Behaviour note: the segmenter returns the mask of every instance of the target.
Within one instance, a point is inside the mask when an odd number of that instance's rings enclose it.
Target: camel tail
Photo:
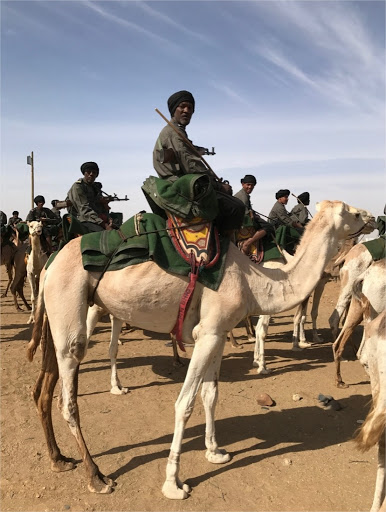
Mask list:
[[[45,314],[44,292],[44,288],[42,286],[39,293],[37,305],[34,317],[34,324],[33,328],[32,337],[27,347],[27,357],[30,362],[32,362],[37,349],[41,343],[43,331],[43,322]]]
[[[354,440],[359,450],[364,452],[368,450],[380,441],[382,436],[385,434],[386,424],[386,407],[379,395],[373,399],[373,406],[371,410],[368,414],[362,426],[358,432]]]

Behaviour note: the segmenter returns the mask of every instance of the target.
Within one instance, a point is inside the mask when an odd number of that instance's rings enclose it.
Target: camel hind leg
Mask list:
[[[62,455],[56,441],[52,421],[52,402],[55,386],[58,380],[58,367],[52,339],[46,315],[43,321],[41,342],[42,354],[42,367],[32,394],[42,425],[46,440],[49,455],[51,462],[51,469],[56,472],[60,472],[70,470],[75,467],[74,461]],[[34,357],[29,355],[30,360]]]
[[[92,458],[85,443],[81,429],[79,411],[77,400],[79,367],[80,361],[84,358],[87,348],[87,339],[85,335],[72,336],[72,341],[69,349],[57,350],[57,362],[62,385],[60,405],[61,412],[77,442],[86,470],[88,478],[88,489],[92,492],[100,493],[104,494],[111,493],[115,484],[113,480],[102,474]],[[66,343],[59,346],[65,347]]]
[[[265,341],[268,330],[270,319],[271,317],[268,315],[260,315],[260,316],[255,329],[256,335],[254,353],[253,367],[257,367],[257,374],[267,374],[271,373],[271,370],[267,369],[265,361]]]

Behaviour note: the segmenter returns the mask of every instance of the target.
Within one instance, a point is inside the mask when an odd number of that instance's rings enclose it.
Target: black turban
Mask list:
[[[278,199],[282,197],[288,196],[290,195],[290,191],[287,189],[280,189],[275,195],[276,199]]]
[[[305,205],[309,205],[310,201],[310,194],[308,192],[304,192],[298,196],[298,199]]]
[[[245,175],[244,178],[241,179],[241,183],[252,184],[256,185],[256,181],[257,183],[255,176],[251,175]]]
[[[177,92],[170,96],[167,103],[168,103],[168,108],[171,116],[173,116],[175,112],[175,111],[179,104],[185,101],[191,103],[193,106],[193,113],[194,111],[195,105],[195,101],[193,95],[188,91],[183,90]]]
[[[41,202],[41,203],[45,203],[45,198],[41,195],[39,195],[34,198],[34,202],[36,205]]]
[[[99,173],[99,169],[98,165],[94,162],[86,162],[81,165],[80,169],[83,175],[84,175],[86,171],[90,171],[95,170]]]

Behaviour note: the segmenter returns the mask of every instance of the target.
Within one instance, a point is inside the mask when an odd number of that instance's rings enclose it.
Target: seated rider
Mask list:
[[[80,169],[83,175],[83,178],[78,179],[69,190],[67,198],[72,204],[68,207],[68,212],[72,215],[77,218],[80,223],[90,232],[102,231],[105,229],[111,229],[112,221],[108,214],[109,208],[107,199],[102,196],[102,184],[95,181],[99,174],[99,166],[94,162],[86,162],[81,165]]]
[[[307,207],[310,203],[310,196],[309,192],[304,192],[297,197],[298,203],[296,206],[294,206],[290,213],[290,215],[294,221],[298,221],[303,227],[310,221],[309,216],[309,212]]]
[[[250,196],[256,185],[256,178],[252,175],[245,175],[245,177],[241,179],[242,189],[233,196],[241,200],[245,206],[245,215],[249,217],[252,221],[255,232],[252,236],[239,242],[239,247],[244,254],[249,255],[251,246],[268,234],[274,234],[274,230],[272,225],[262,219],[253,209],[251,203]]]
[[[17,224],[21,222],[22,222],[22,220],[19,216],[19,212],[17,211],[13,211],[12,215],[13,216],[9,218],[8,225],[12,226],[13,228]]]
[[[50,209],[44,207],[45,199],[43,195],[39,195],[34,198],[35,208],[31,209],[26,218],[26,222],[35,221],[41,221],[43,225],[43,230],[41,238],[42,246],[43,250],[49,254],[53,253],[52,252],[52,240],[51,227],[56,226],[60,223],[60,219],[55,216]]]
[[[160,133],[153,151],[153,165],[160,178],[174,181],[185,174],[205,174],[210,176],[212,185],[215,189],[218,202],[219,214],[215,220],[218,229],[221,234],[230,235],[234,230],[239,229],[243,221],[245,208],[242,202],[231,195],[231,187],[216,179],[204,163],[201,157],[206,152],[205,148],[195,146],[195,149],[182,139],[171,126],[166,125]],[[183,137],[189,140],[186,131],[186,126],[189,124],[195,108],[195,101],[193,95],[187,91],[178,91],[168,98],[168,107],[171,117],[171,123]]]
[[[275,195],[277,200],[269,214],[269,222],[274,225],[275,230],[282,225],[286,226],[293,227],[302,232],[303,228],[302,224],[298,221],[294,220],[288,212],[285,206],[288,202],[290,191],[287,189],[280,189]]]

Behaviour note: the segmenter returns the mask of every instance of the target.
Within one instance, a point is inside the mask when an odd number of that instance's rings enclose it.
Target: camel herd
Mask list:
[[[339,363],[343,347],[356,325],[364,320],[364,334],[357,356],[370,376],[373,406],[356,439],[360,449],[365,450],[378,443],[379,460],[372,512],[386,509],[385,494],[386,357],[385,314],[386,282],[384,261],[373,262],[365,246],[346,241],[375,229],[375,219],[369,212],[352,207],[339,201],[324,201],[318,205],[318,212],[307,226],[294,256],[270,265],[256,265],[231,244],[227,254],[224,275],[218,290],[214,291],[198,283],[184,321],[182,333],[183,342],[195,344],[184,383],[175,405],[175,429],[166,468],[166,478],[161,492],[169,499],[186,499],[191,489],[179,479],[181,448],[186,424],[193,410],[196,397],[200,388],[206,419],[205,440],[207,461],[222,465],[230,460],[229,454],[217,444],[214,419],[222,354],[228,333],[245,318],[260,315],[256,330],[255,364],[259,373],[267,373],[264,357],[264,343],[270,316],[298,306],[294,324],[293,350],[309,347],[304,336],[305,309],[310,295],[315,292],[312,315],[314,341],[318,340],[316,328],[317,308],[325,284],[336,272],[340,273],[341,293],[330,319],[331,330],[336,334],[333,352],[337,370],[337,385],[343,387]],[[25,268],[31,288],[32,311],[28,322],[33,322],[33,334],[27,350],[31,362],[39,344],[42,349],[42,367],[33,392],[33,397],[41,420],[53,471],[65,471],[74,468],[73,462],[62,454],[56,442],[51,416],[53,394],[57,380],[61,384],[58,398],[59,408],[77,442],[86,470],[89,490],[98,493],[110,493],[116,483],[101,472],[91,457],[81,431],[77,398],[77,382],[80,364],[85,357],[90,336],[102,312],[110,314],[112,325],[110,349],[112,393],[127,393],[118,378],[116,367],[119,334],[124,323],[160,333],[168,333],[172,331],[188,278],[165,271],[151,261],[105,273],[102,280],[98,282],[99,273],[83,269],[79,238],[71,241],[60,251],[47,270],[43,270],[46,260],[39,247],[39,227],[29,223],[32,250]],[[19,283],[11,286],[17,308],[16,291],[27,305]],[[338,336],[338,326],[343,319],[343,328]]]

